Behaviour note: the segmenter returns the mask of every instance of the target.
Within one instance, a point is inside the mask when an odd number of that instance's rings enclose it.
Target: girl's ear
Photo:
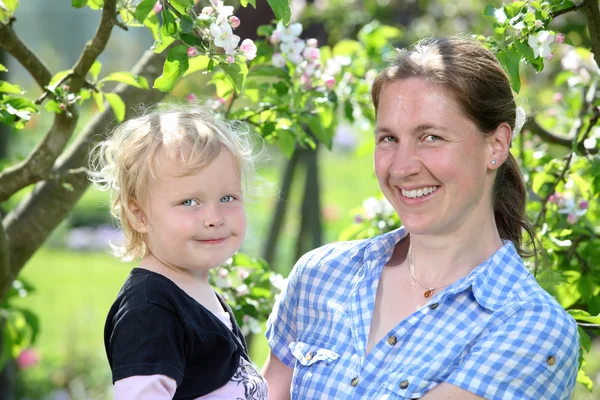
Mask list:
[[[146,215],[136,199],[130,200],[128,205],[130,213],[129,222],[135,231],[139,233],[148,233],[148,223]]]
[[[496,129],[493,134],[486,138],[489,157],[487,165],[489,169],[497,169],[505,162],[508,157],[510,151],[510,147],[512,139],[510,126],[506,123],[501,123]]]

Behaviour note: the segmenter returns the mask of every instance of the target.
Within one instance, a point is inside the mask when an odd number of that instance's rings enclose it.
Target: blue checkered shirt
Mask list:
[[[511,242],[506,242],[495,254],[465,277],[433,296],[427,304],[402,321],[365,355],[366,347],[380,274],[392,254],[395,244],[406,236],[406,231],[402,228],[387,234],[361,241],[330,244],[308,253],[300,259],[291,273],[287,287],[282,293],[268,322],[267,339],[274,354],[286,365],[294,369],[291,393],[292,399],[418,399],[442,381],[452,384],[487,399],[569,399],[575,383],[578,367],[579,342],[576,323],[551,296],[541,288],[523,264]]]

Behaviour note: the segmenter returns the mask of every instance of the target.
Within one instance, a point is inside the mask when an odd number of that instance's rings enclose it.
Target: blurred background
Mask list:
[[[123,263],[108,254],[108,243],[121,235],[109,217],[109,199],[106,193],[90,188],[67,218],[26,265],[19,278],[31,286],[24,288],[23,296],[13,303],[35,312],[40,318],[39,336],[35,346],[24,351],[17,360],[18,392],[21,399],[110,399],[112,386],[103,343],[103,327],[106,314],[130,269],[134,266]],[[399,28],[402,34],[394,45],[403,47],[425,36],[454,34],[489,33],[491,26],[482,15],[485,2],[465,0],[363,0],[323,0],[299,1],[293,0],[293,19],[304,24],[303,38],[316,37],[321,45],[332,45],[346,38],[354,39],[360,29],[375,20]],[[380,194],[372,166],[372,142],[370,133],[351,125],[341,125],[336,132],[332,150],[320,147],[317,153],[320,219],[322,226],[321,244],[339,240],[343,232],[357,222],[364,200]],[[288,162],[277,147],[268,147],[267,156],[259,165],[258,174],[265,182],[263,190],[247,204],[249,230],[243,252],[256,257],[268,255],[271,266],[278,273],[287,276],[299,254],[298,236],[303,216],[303,195],[305,170],[298,168],[293,178],[276,247],[269,249],[266,241],[273,228],[273,217]],[[23,1],[15,16],[14,28],[23,41],[45,60],[50,71],[61,71],[72,67],[85,44],[94,34],[101,14],[87,8],[76,9],[64,1]],[[146,29],[115,30],[106,50],[100,57],[104,72],[129,70],[154,41]],[[23,131],[10,131],[0,126],[0,156],[10,163],[25,157],[52,123],[52,113],[42,112],[35,115]],[[518,97],[529,111],[552,114],[554,88],[548,78],[557,71],[549,66],[540,74],[529,72],[522,80],[531,84]],[[171,99],[184,99],[192,93],[200,99],[214,97],[214,89],[201,74],[193,74],[178,83],[171,95]],[[585,369],[596,386],[592,393],[578,383],[575,398],[579,400],[600,399],[600,341],[596,338]],[[35,83],[16,61],[0,51],[0,62],[11,71],[3,77],[37,96],[40,92]],[[585,17],[573,13],[560,20],[560,28],[576,43],[585,40]],[[256,334],[251,344],[251,357],[260,367],[268,354],[264,335]],[[30,189],[25,189],[1,205],[4,213],[14,207]],[[82,126],[96,109],[93,102],[88,102],[80,120]],[[248,13],[245,20],[266,19],[264,15]],[[534,147],[540,143],[530,138],[527,145]],[[314,247],[314,240],[301,249]],[[237,7],[236,2],[226,2]]]

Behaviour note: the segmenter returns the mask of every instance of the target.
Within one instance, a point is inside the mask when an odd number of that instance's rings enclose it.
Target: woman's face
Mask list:
[[[477,229],[493,215],[491,196],[495,174],[489,168],[492,157],[485,138],[472,121],[465,117],[451,93],[441,85],[428,83],[420,78],[411,78],[388,83],[384,86],[379,101],[375,137],[376,143],[374,157],[375,170],[381,189],[398,214],[403,224],[411,233],[440,235],[457,233],[465,229]]]

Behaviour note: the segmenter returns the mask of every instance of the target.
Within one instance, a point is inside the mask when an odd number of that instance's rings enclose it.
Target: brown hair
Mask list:
[[[491,135],[501,123],[506,122],[514,130],[516,114],[516,105],[508,76],[492,53],[473,40],[457,37],[424,39],[408,49],[400,50],[397,58],[393,64],[379,73],[372,86],[371,94],[376,114],[378,109],[379,99],[385,85],[390,82],[413,77],[421,77],[429,82],[443,85],[451,91],[465,115],[476,125],[481,132]],[[526,218],[526,189],[522,174],[514,157],[510,153],[507,160],[498,170],[493,189],[493,203],[495,220],[501,238],[512,241],[520,256],[531,256],[534,252],[527,251],[522,244],[523,229],[527,232],[535,251],[535,230]]]

